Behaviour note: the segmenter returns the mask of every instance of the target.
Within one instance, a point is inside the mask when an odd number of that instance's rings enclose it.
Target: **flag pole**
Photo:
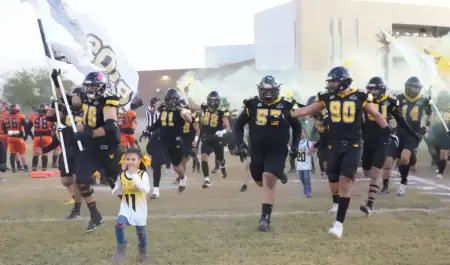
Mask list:
[[[48,58],[47,55],[49,55],[51,50],[46,40],[45,33],[43,29],[42,22],[38,15],[37,23],[38,23],[39,28],[44,48],[45,55],[47,59],[47,63],[48,67],[49,75],[51,82],[52,94],[57,98],[55,85],[53,82],[51,77],[52,73],[52,69]],[[59,139],[62,151],[63,156],[63,160],[66,173],[69,173],[69,169],[68,165],[67,156],[66,150],[64,142],[63,133],[61,132],[57,129],[57,133],[59,134]],[[61,123],[58,102],[55,102],[55,107],[57,122],[57,128],[59,128]]]

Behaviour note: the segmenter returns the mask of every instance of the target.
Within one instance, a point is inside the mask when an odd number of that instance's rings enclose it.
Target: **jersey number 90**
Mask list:
[[[340,101],[334,100],[330,102],[329,107],[329,111],[331,115],[331,121],[337,123],[341,122],[341,121],[345,123],[352,123],[355,121],[356,107],[355,102],[351,101],[346,101],[342,102]]]

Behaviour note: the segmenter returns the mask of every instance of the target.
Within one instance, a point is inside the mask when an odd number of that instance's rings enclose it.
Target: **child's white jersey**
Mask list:
[[[117,189],[121,189],[122,199],[121,201],[119,215],[125,216],[128,220],[129,224],[133,226],[142,226],[146,225],[147,217],[147,195],[150,190],[149,178],[147,172],[143,171],[139,171],[136,173],[130,173],[126,171],[121,173],[116,182],[115,187],[113,191]]]
[[[299,170],[311,170],[312,168],[312,156],[311,156],[307,154],[308,150],[312,147],[312,145],[310,141],[305,139],[300,141],[298,149],[299,153],[296,160],[296,169]]]

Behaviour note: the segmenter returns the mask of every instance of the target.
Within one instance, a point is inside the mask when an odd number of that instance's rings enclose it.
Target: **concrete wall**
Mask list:
[[[211,68],[218,68],[224,65],[229,64],[235,63],[251,59],[254,59],[255,55],[255,49],[254,44],[245,44],[243,45],[216,46],[205,47],[205,61],[206,67]]]
[[[268,70],[288,70],[297,68],[297,64],[296,29],[296,10],[295,1],[292,1],[266,10],[254,15],[254,21],[255,62],[256,68],[263,71]]]

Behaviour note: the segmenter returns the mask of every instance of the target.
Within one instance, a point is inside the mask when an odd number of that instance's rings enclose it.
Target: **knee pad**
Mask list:
[[[341,176],[331,173],[330,175],[327,171],[327,175],[329,183],[335,183],[339,182],[339,177]]]
[[[258,186],[261,186],[257,183],[260,183],[262,187],[263,174],[264,172],[264,166],[262,165],[263,166],[254,163],[250,163],[249,167],[250,171],[250,173],[253,179]]]
[[[78,184],[78,187],[80,191],[81,196],[85,198],[91,196],[94,192],[93,188],[89,185],[91,184]]]

